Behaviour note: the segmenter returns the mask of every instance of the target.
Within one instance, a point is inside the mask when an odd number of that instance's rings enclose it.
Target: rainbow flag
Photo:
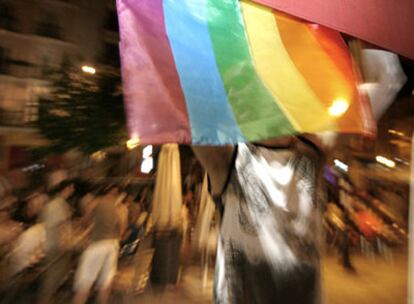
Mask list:
[[[372,133],[374,129],[368,101],[357,90],[358,78],[346,45],[338,32],[294,18],[249,1],[227,0],[117,0],[121,39],[120,44],[124,93],[130,136],[143,144],[157,144],[170,142],[215,145],[252,142],[275,137],[307,132],[334,131],[358,133]]]

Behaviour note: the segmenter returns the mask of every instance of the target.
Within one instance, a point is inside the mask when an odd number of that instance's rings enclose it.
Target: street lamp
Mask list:
[[[94,67],[85,65],[81,67],[81,68],[83,72],[88,74],[92,74],[92,75],[96,73],[96,69]]]

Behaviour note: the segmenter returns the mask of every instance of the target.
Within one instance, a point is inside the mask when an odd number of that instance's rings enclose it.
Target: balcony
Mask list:
[[[120,58],[119,49],[117,44],[107,43],[106,42],[104,51],[101,56],[100,60],[99,60],[101,64],[118,68],[120,67]]]
[[[117,10],[110,10],[107,14],[106,20],[104,26],[104,30],[105,30],[112,32],[117,33],[119,32],[119,28],[118,17],[116,11]]]
[[[46,67],[40,67],[40,66],[23,61],[10,59],[6,59],[0,62],[0,75],[6,75],[18,78],[27,78],[34,79],[47,80],[50,75],[47,71]]]
[[[9,72],[9,67],[7,63],[3,61],[0,61],[0,75],[2,74],[6,74],[6,76]]]

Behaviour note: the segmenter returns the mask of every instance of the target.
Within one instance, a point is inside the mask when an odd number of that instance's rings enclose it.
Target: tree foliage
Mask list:
[[[39,105],[39,115],[37,126],[43,136],[50,141],[49,151],[55,153],[61,153],[74,148],[86,153],[92,153],[107,147],[117,145],[124,141],[126,136],[121,81],[119,74],[108,71],[99,71],[94,75],[87,74],[75,69],[68,64],[64,64],[61,70],[54,74],[50,93],[41,99]]]

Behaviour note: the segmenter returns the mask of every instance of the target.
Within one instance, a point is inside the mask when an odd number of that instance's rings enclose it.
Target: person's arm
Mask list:
[[[235,150],[234,146],[192,146],[193,151],[199,161],[204,168],[207,172],[209,176],[211,184],[211,194],[216,195],[221,194],[226,182],[227,177],[229,173],[230,168],[234,151]]]

